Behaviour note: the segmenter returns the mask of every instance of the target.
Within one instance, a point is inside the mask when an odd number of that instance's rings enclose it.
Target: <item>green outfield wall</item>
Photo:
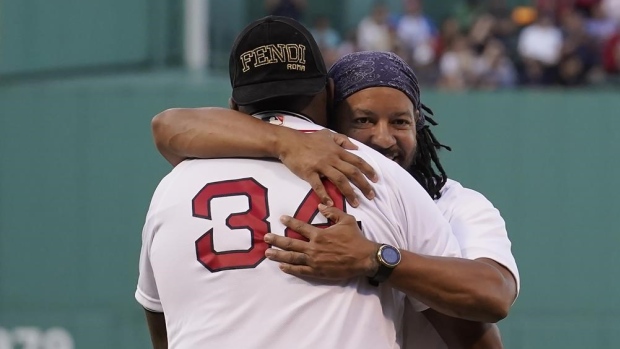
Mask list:
[[[170,166],[156,154],[150,134],[150,120],[154,114],[170,107],[225,106],[230,90],[226,73],[190,74],[178,70],[182,63],[182,2],[177,0],[0,0],[0,349],[69,349],[150,348],[143,312],[133,297],[136,282],[141,229],[151,194]],[[614,180],[620,177],[620,90],[545,90],[451,93],[424,90],[423,101],[432,107],[440,124],[435,131],[441,141],[453,147],[453,151],[440,154],[450,177],[484,194],[504,213],[522,278],[522,291],[509,317],[500,324],[507,349],[603,349],[620,347],[620,252],[620,229],[618,225],[620,190]],[[231,43],[245,23],[265,14],[259,0],[210,0],[210,67],[226,68]],[[338,29],[346,33],[370,10],[372,0],[311,0],[304,21],[308,25],[317,14],[328,14]],[[449,12],[455,1],[426,1],[427,12],[439,20]],[[400,10],[400,0],[386,1],[394,12]],[[506,0],[510,5],[521,4],[527,0]]]
[[[41,82],[0,84],[0,349],[22,348],[23,338],[36,338],[39,348],[82,348],[147,348],[149,342],[141,308],[133,299],[137,272],[141,228],[152,191],[169,168],[154,150],[149,127],[152,116],[166,108],[184,106],[225,105],[230,89],[225,76],[171,73],[128,75]],[[450,94],[426,91],[422,99],[435,110],[438,122],[437,136],[455,150],[440,154],[451,177],[485,194],[504,214],[521,272],[522,290],[510,316],[501,323],[507,349],[554,348],[614,348],[620,345],[619,259],[620,231],[617,224],[620,191],[614,181],[619,177],[620,103],[619,91],[524,91]]]

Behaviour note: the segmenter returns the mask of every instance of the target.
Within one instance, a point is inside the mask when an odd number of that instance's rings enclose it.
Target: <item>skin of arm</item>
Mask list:
[[[174,108],[165,111],[155,116],[151,123],[152,131],[157,148],[170,164],[175,166],[187,158],[217,158],[234,156],[257,157],[278,157],[278,139],[291,130],[274,126],[248,115],[230,109],[216,108]]]
[[[401,262],[394,270],[387,282],[393,287],[417,299],[428,306],[448,316],[473,321],[493,323],[505,318],[516,296],[516,287],[514,278],[510,272],[502,266],[488,259],[474,260],[459,258],[427,256],[401,250]],[[310,240],[306,242],[274,234],[265,234],[265,241],[283,250],[268,249],[266,253],[267,258],[281,263],[280,269],[294,276],[307,276],[326,279],[344,279],[352,277],[373,275],[378,267],[375,255],[378,248],[378,244],[365,238],[354,217],[334,207],[327,207],[321,205],[319,209],[324,216],[337,223],[323,230],[288,216],[283,217],[282,223]]]
[[[423,313],[450,349],[502,349],[503,347],[500,333],[496,324],[476,322],[450,317],[440,313],[432,309],[428,309]]]
[[[506,317],[516,296],[516,283],[511,273],[503,266],[489,259],[470,260],[462,258],[457,258],[426,256],[405,251],[401,251],[402,257],[401,263],[395,268],[388,281],[391,286],[404,292],[414,297],[430,307],[448,316],[473,321],[492,323],[498,322]]]
[[[358,206],[357,197],[351,183],[360,189],[369,200],[374,197],[372,186],[366,178],[376,182],[377,177],[373,168],[362,159],[345,149],[358,149],[346,136],[327,130],[310,133],[304,133],[289,128],[271,124],[235,110],[220,108],[176,108],[167,110],[155,116],[151,123],[154,140],[158,150],[167,161],[174,166],[189,158],[221,158],[225,157],[278,158],[295,174],[310,184],[324,204],[331,205],[332,203],[322,182],[322,178],[326,178],[336,186],[352,206]]]
[[[166,326],[164,313],[152,312],[145,309],[145,313],[148,326],[150,334],[152,344],[154,349],[167,349],[168,347]]]

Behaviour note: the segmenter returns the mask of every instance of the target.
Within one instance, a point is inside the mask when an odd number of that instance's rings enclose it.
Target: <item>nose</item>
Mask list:
[[[383,149],[389,149],[397,143],[395,138],[393,135],[389,126],[387,123],[376,123],[371,141],[372,145],[378,148]]]

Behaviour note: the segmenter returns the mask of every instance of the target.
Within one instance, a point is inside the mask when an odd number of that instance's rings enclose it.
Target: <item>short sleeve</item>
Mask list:
[[[146,309],[155,312],[164,312],[161,304],[153,270],[150,259],[150,248],[152,235],[150,223],[147,221],[142,232],[142,244],[139,263],[139,274],[137,288],[135,294],[136,300]]]
[[[452,230],[460,245],[463,257],[469,259],[487,258],[493,260],[507,268],[515,277],[518,295],[520,288],[520,278],[516,262],[511,250],[511,242],[508,235],[505,223],[500,213],[486,197],[475,191],[458,185],[448,190],[437,202],[437,204],[449,220]]]
[[[165,198],[169,186],[179,174],[192,165],[192,161],[184,161],[179,164],[167,175],[161,180],[153,195],[142,232],[142,242],[139,263],[139,274],[137,286],[135,293],[136,300],[146,309],[155,312],[163,312],[163,308],[160,299],[155,276],[151,261],[151,245],[157,230],[160,225],[156,218],[158,213],[168,202]]]

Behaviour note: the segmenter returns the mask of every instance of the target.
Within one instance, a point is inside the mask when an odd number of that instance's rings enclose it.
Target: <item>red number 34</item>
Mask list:
[[[221,197],[244,196],[248,197],[249,203],[249,209],[244,212],[231,213],[226,219],[226,225],[231,229],[246,229],[250,231],[252,240],[250,248],[245,250],[234,250],[219,252],[215,250],[213,240],[213,229],[209,230],[195,242],[197,260],[211,272],[233,269],[243,269],[254,268],[264,260],[264,253],[270,247],[263,239],[264,235],[270,231],[268,196],[268,189],[252,178],[245,178],[233,180],[209,183],[199,191],[192,201],[193,216],[211,220],[211,204],[213,199]],[[317,206],[320,202],[319,197],[310,190],[295,212],[294,218],[310,223],[319,212]],[[324,182],[325,186],[336,207],[344,210],[344,197],[331,182]],[[284,236],[300,239],[306,239],[297,233],[287,228]],[[321,227],[326,227],[331,224],[325,224]]]

